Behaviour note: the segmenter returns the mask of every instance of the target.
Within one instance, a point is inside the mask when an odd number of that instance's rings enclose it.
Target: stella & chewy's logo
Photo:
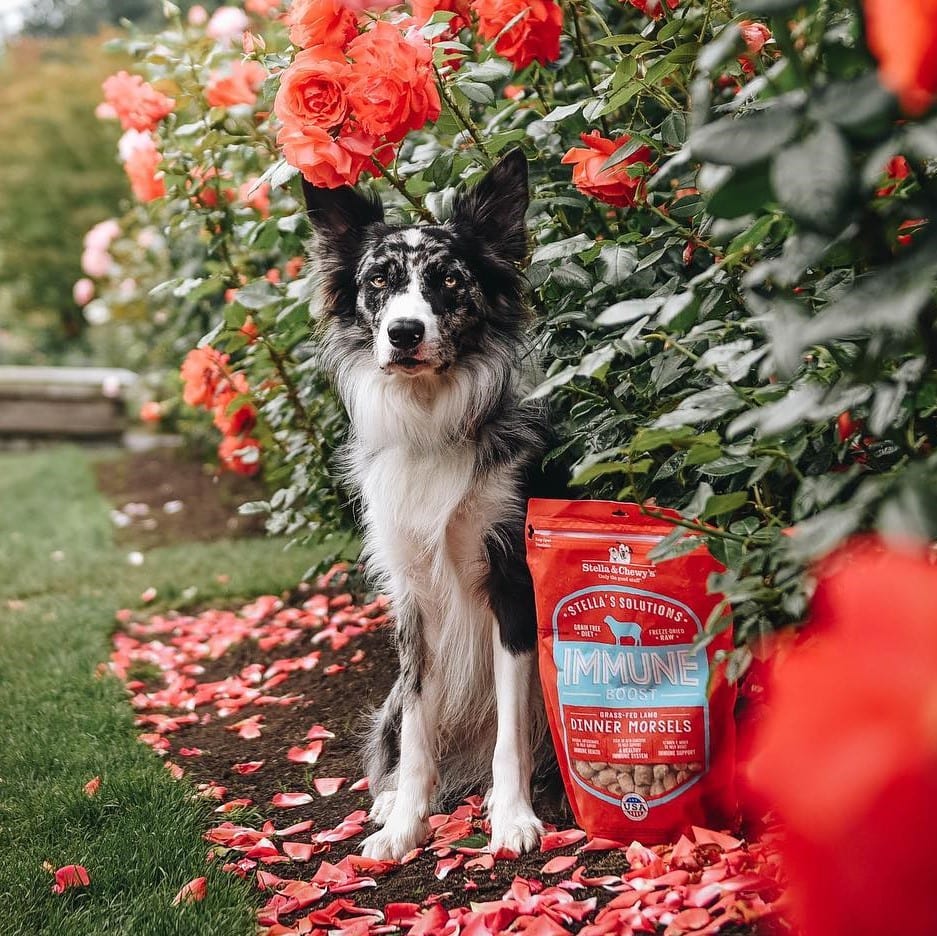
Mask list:
[[[609,548],[609,563],[627,565],[631,565],[632,555],[631,547],[626,544],[621,544]]]
[[[621,804],[621,808],[625,816],[632,821],[641,821],[647,818],[649,811],[649,807],[646,799],[641,795],[637,793],[628,793],[622,797]]]
[[[634,562],[632,546],[619,542],[608,548],[608,559],[598,559],[590,561],[583,561],[581,565],[582,572],[619,577],[637,581],[642,581],[656,577],[656,569],[651,565],[643,565]]]

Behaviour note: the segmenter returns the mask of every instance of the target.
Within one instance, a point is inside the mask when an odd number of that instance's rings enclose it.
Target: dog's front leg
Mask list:
[[[529,723],[530,683],[533,671],[534,655],[531,651],[512,651],[502,644],[501,629],[496,620],[493,635],[494,669],[497,709],[497,733],[492,768],[492,786],[488,801],[488,811],[491,824],[491,852],[505,849],[518,854],[528,851],[536,845],[543,828],[531,805],[530,789],[532,768],[532,756]]]
[[[401,664],[401,672],[398,685],[401,697],[399,756],[396,773],[396,791],[386,793],[386,803],[392,803],[389,810],[372,817],[384,822],[383,828],[366,839],[362,847],[362,854],[370,858],[399,860],[421,842],[427,834],[431,800],[437,780],[436,750],[438,730],[439,690],[437,674],[426,664],[420,615],[412,604],[405,604],[398,611],[398,648]]]

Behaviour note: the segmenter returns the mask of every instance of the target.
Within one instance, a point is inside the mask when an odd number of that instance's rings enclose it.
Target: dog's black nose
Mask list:
[[[388,336],[392,345],[399,350],[411,350],[417,347],[424,337],[425,329],[422,321],[415,319],[397,319],[388,326]]]

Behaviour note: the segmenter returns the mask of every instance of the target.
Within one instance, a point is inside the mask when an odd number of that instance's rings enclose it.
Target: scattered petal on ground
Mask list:
[[[83,790],[86,796],[91,797],[96,795],[101,785],[101,780],[100,776],[96,776],[90,780],[83,786]]]
[[[775,913],[781,892],[777,854],[768,841],[748,843],[720,831],[696,829],[673,845],[649,847],[593,837],[576,828],[544,833],[539,853],[519,860],[487,851],[490,831],[480,795],[471,797],[450,812],[430,816],[428,839],[396,863],[358,856],[364,836],[376,830],[366,811],[368,782],[313,773],[349,773],[349,748],[355,745],[347,712],[321,704],[318,694],[342,693],[343,680],[356,680],[380,656],[354,644],[386,625],[389,613],[385,598],[358,606],[347,592],[332,596],[307,590],[288,600],[266,595],[234,611],[209,609],[193,614],[152,614],[143,622],[122,611],[109,668],[128,686],[141,739],[177,771],[173,758],[187,756],[186,771],[198,784],[198,795],[215,802],[216,824],[205,832],[209,859],[226,872],[253,882],[262,895],[257,919],[265,936],[385,936],[483,936],[506,933],[522,936],[602,936],[714,934],[728,927],[745,927]],[[336,566],[315,587],[347,590],[347,570]],[[404,880],[421,902],[392,900]],[[144,667],[157,677],[131,678]],[[297,809],[292,824],[279,809]],[[73,887],[88,883],[75,872]]]
[[[81,865],[72,864],[61,867],[54,871],[55,882],[52,886],[52,892],[59,894],[70,888],[77,888],[89,886],[90,882],[90,877],[86,869]]]
[[[197,877],[184,885],[175,896],[172,902],[173,907],[182,903],[190,903],[200,901],[206,897],[207,881],[206,877]]]

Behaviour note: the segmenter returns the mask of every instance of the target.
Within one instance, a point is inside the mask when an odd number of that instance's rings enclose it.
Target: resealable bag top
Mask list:
[[[537,602],[539,665],[549,722],[566,789],[578,824],[590,834],[628,843],[636,839],[648,844],[672,841],[692,825],[727,828],[736,822],[734,691],[713,655],[732,648],[731,626],[727,626],[704,646],[696,642],[720,597],[706,592],[708,574],[723,569],[703,545],[688,554],[655,565],[647,555],[674,528],[668,521],[645,516],[637,504],[596,501],[533,500],[528,503],[527,554]],[[678,513],[654,510],[677,519]]]

